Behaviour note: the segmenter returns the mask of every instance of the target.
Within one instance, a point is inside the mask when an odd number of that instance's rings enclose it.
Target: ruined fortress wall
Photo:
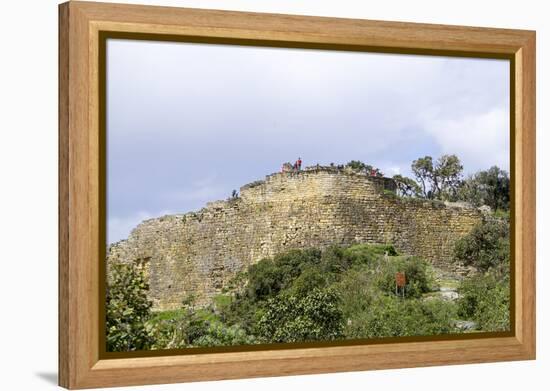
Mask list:
[[[244,186],[237,199],[211,203],[199,212],[166,216],[145,221],[133,230],[128,239],[111,246],[108,253],[108,261],[136,261],[145,264],[150,285],[150,293],[155,309],[172,309],[181,307],[182,299],[190,293],[196,294],[198,302],[204,304],[225,285],[237,272],[261,259],[291,248],[324,247],[334,244],[373,243],[393,243],[399,251],[426,258],[443,269],[452,269],[452,251],[454,242],[469,231],[481,218],[481,212],[473,208],[446,205],[442,203],[414,199],[406,200],[393,196],[394,182],[386,178],[374,178],[358,173],[322,169],[290,173],[273,174],[260,181]]]

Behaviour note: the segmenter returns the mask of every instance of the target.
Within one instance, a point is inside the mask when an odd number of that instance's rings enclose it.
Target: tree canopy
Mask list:
[[[417,180],[420,184],[421,191],[424,198],[432,199],[451,200],[456,200],[459,186],[461,182],[463,166],[459,158],[455,155],[443,155],[434,163],[431,156],[425,156],[413,161],[411,169]]]
[[[412,162],[411,169],[415,179],[398,174],[393,176],[399,195],[403,197],[415,197],[448,201],[464,201],[478,207],[484,205],[488,206],[494,211],[507,211],[510,206],[510,179],[508,173],[496,166],[480,171],[463,179],[463,166],[459,158],[455,155],[443,155],[436,160],[429,156],[420,157]]]
[[[494,211],[501,210],[508,210],[510,201],[510,179],[507,172],[495,166],[480,172],[470,176],[462,182],[459,192],[459,196],[462,200],[467,201],[476,206],[487,205]]]

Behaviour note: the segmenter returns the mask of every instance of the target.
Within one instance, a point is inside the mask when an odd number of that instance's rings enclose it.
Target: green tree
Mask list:
[[[433,191],[434,171],[433,160],[431,156],[425,156],[425,157],[414,160],[411,166],[411,169],[417,180],[420,184],[423,198],[433,198]]]
[[[443,155],[434,163],[431,156],[426,156],[413,161],[411,168],[415,177],[420,184],[421,194],[424,198],[432,199],[451,200],[456,200],[459,186],[461,182],[463,167],[459,159],[456,155]]]
[[[463,166],[459,159],[456,155],[443,155],[438,160],[434,168],[435,177],[437,178],[436,183],[436,194],[435,199],[456,200],[458,188],[461,182]]]
[[[410,197],[417,197],[421,195],[422,191],[420,187],[416,181],[410,178],[400,175],[394,175],[393,178],[396,183],[398,191],[401,196]]]
[[[287,280],[293,276],[284,275],[284,272],[270,259],[261,259],[257,264],[250,266],[247,273],[248,279],[246,293],[248,297],[254,301],[260,301],[276,295],[284,286]]]
[[[374,175],[379,177],[383,177],[384,175],[379,169],[371,165],[370,165],[358,160],[352,160],[345,165],[345,167],[350,168],[353,170],[357,171],[364,172],[370,175],[374,173]]]
[[[133,263],[115,263],[110,266],[107,290],[106,307],[107,351],[128,351],[149,349],[155,341],[145,323],[150,317],[152,303],[147,299],[148,285],[145,280],[144,271]]]
[[[487,170],[479,172],[471,176],[462,182],[459,191],[459,198],[476,206],[487,205],[494,211],[501,210],[508,210],[510,202],[510,179],[508,173],[495,165]]]
[[[366,168],[366,164],[361,161],[357,160],[352,160],[346,164],[346,168],[347,167],[357,171],[365,171]]]

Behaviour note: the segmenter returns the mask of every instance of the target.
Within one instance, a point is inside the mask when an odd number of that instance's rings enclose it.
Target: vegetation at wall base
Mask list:
[[[499,331],[508,329],[509,295],[507,277],[496,268],[482,269],[472,277],[457,283],[460,296],[457,300],[449,300],[438,295],[439,286],[432,266],[420,258],[398,253],[392,245],[357,244],[350,246],[331,246],[323,250],[319,249],[290,250],[262,260],[238,274],[222,293],[215,297],[208,306],[197,307],[192,296],[185,299],[178,310],[153,313],[146,299],[146,285],[138,265],[122,264],[114,267],[109,289],[107,318],[108,350],[115,351],[244,345],[263,343],[283,343],[447,334],[465,332],[457,325],[462,321],[474,322],[478,330]],[[405,291],[396,293],[395,275],[398,271],[406,274]],[[483,233],[494,230],[492,226],[480,228]],[[477,230],[471,236],[479,237]],[[127,308],[121,309],[122,302]]]

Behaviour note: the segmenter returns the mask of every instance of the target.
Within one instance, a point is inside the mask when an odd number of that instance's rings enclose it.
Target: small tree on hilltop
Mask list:
[[[411,168],[421,187],[422,193],[423,198],[433,199],[452,200],[457,199],[457,193],[461,180],[463,167],[459,159],[456,155],[443,155],[434,163],[431,156],[426,156],[413,161]]]
[[[474,175],[466,179],[461,185],[459,191],[459,198],[476,206],[487,205],[494,211],[501,210],[508,210],[510,202],[510,179],[508,173],[495,165],[489,169],[484,171],[480,171]]]
[[[424,156],[426,157],[414,160],[411,166],[412,171],[415,176],[421,187],[423,198],[432,198],[433,192],[432,193],[433,171],[434,171],[432,157],[430,156]]]
[[[420,187],[413,179],[399,175],[394,175],[393,178],[396,183],[398,191],[401,196],[410,197],[417,197],[421,195],[422,191]]]
[[[379,169],[371,165],[370,165],[358,160],[352,160],[346,164],[345,167],[353,170],[356,171],[364,172],[370,175],[379,177],[383,177],[384,175]]]
[[[346,167],[358,171],[365,171],[366,167],[366,164],[361,161],[356,160],[352,160],[346,164]]]

